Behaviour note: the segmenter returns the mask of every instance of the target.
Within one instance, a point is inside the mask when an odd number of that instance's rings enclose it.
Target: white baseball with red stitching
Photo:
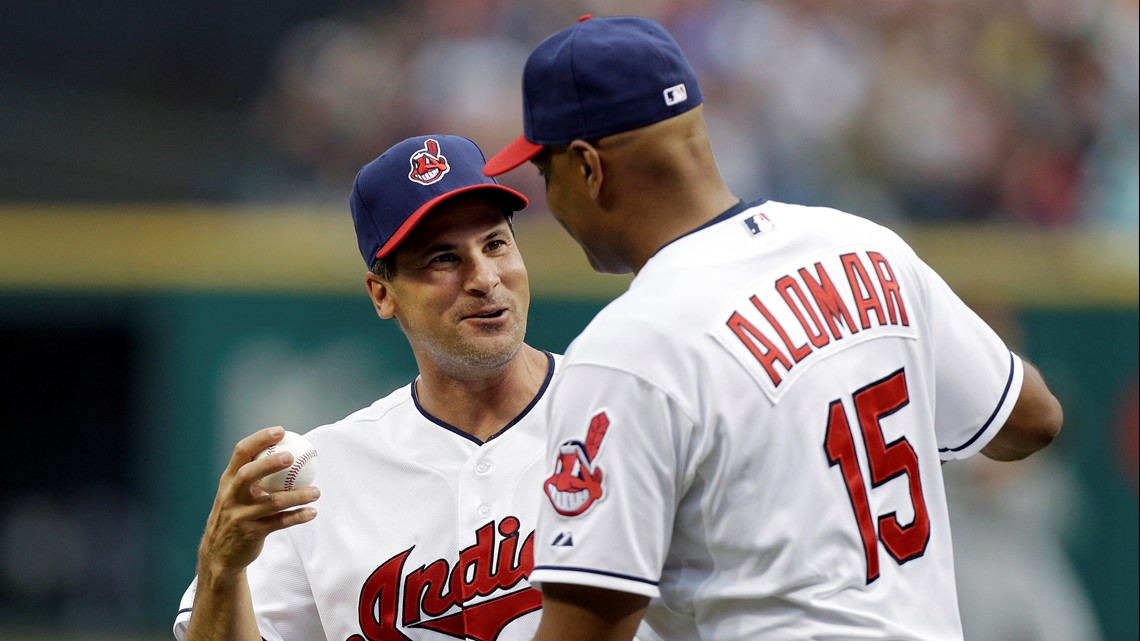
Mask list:
[[[265,449],[257,455],[258,459],[283,451],[291,453],[293,457],[293,463],[287,468],[266,476],[259,480],[258,485],[267,492],[273,492],[292,489],[313,484],[317,468],[317,451],[309,441],[303,436],[294,432],[286,431],[284,437],[280,442]]]

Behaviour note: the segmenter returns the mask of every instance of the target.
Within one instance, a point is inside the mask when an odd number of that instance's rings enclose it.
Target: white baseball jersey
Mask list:
[[[830,209],[763,202],[735,208],[659,251],[633,280],[628,291],[604,309],[569,348],[552,392],[547,497],[539,514],[532,585],[551,582],[591,585],[653,597],[646,619],[664,639],[854,640],[858,639],[961,640],[947,509],[940,462],[976,454],[1003,425],[1020,391],[1023,366],[991,329],[894,233],[869,221]]]
[[[247,570],[258,625],[265,641],[442,641],[460,639],[480,641],[529,641],[537,628],[541,599],[525,580],[533,562],[533,533],[545,474],[546,392],[560,357],[551,356],[548,377],[534,401],[509,425],[484,444],[424,412],[411,384],[340,421],[307,433],[320,456],[318,516],[311,522],[270,534],[260,556]],[[185,637],[197,580],[184,595],[174,628],[177,639]]]

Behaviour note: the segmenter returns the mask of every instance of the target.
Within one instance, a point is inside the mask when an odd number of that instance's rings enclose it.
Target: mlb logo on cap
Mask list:
[[[667,106],[671,106],[687,101],[687,92],[684,83],[669,88],[664,91],[665,103]]]

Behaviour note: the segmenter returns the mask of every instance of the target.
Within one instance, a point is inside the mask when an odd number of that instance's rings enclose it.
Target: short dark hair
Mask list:
[[[396,275],[395,250],[382,257],[376,258],[368,270],[381,279],[389,281]]]
[[[369,269],[374,274],[378,277],[389,282],[397,275],[396,262],[396,255],[398,251],[398,246],[394,251],[390,252],[384,256],[375,259]],[[513,238],[515,234],[513,223],[514,211],[504,211],[503,213],[511,233]]]

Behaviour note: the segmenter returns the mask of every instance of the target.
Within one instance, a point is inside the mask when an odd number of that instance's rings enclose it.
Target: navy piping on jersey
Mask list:
[[[613,577],[644,583],[649,585],[658,586],[658,581],[612,572],[587,568],[564,566],[535,566],[531,571],[541,570],[564,571],[570,571],[594,574]]]
[[[731,218],[745,210],[767,202],[767,199],[761,199],[750,203],[745,203],[741,200],[727,210],[694,229],[689,231],[666,243],[653,254],[655,255],[668,246],[687,236],[695,233],[713,225]]]
[[[956,452],[968,447],[987,431],[997,414],[1004,404],[1011,387],[1014,376],[1014,355],[1010,351],[1010,371],[1005,388],[998,403],[993,412],[982,427],[967,442],[960,446],[955,448],[939,448],[940,453],[949,451]]]
[[[441,420],[427,412],[420,403],[416,389],[415,381],[411,386],[411,395],[416,408],[426,419],[456,434],[481,445],[496,438],[521,420],[531,411],[547,390],[552,379],[555,367],[554,357],[550,352],[543,350],[548,362],[548,371],[540,388],[532,400],[519,414],[496,433],[487,438],[487,441],[482,441],[463,430]]]

